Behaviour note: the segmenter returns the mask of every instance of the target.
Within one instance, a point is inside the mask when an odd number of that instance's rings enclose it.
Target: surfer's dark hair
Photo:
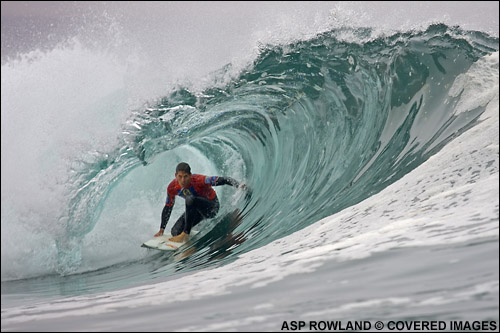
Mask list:
[[[176,168],[176,173],[180,172],[178,171],[183,171],[189,174],[191,174],[191,169],[189,165],[190,164],[184,163],[186,162],[182,162],[178,164]]]

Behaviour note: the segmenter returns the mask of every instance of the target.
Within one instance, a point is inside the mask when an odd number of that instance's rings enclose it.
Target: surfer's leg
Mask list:
[[[182,214],[179,218],[174,225],[171,230],[171,234],[172,236],[176,236],[180,234],[184,231],[185,223],[185,214]]]
[[[188,234],[190,233],[192,227],[200,222],[203,218],[203,217],[200,213],[197,208],[197,204],[198,202],[197,197],[192,196],[188,196],[185,198],[186,210],[186,222],[184,226],[184,230],[183,231]]]
[[[192,227],[196,225],[205,218],[210,218],[215,217],[218,211],[219,207],[219,203],[217,199],[211,200],[205,198],[193,196],[187,196],[186,199],[186,222],[184,230],[185,233],[189,234]]]
[[[208,200],[201,198],[201,199],[205,200],[204,204],[201,206],[200,211],[204,216],[206,218],[212,218],[216,216],[219,210],[219,202],[217,197],[216,197],[212,200]]]

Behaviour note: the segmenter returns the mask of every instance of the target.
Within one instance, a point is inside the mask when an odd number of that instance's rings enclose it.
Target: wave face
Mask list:
[[[263,246],[373,196],[417,167],[441,149],[451,140],[476,125],[488,102],[470,107],[460,102],[463,93],[456,84],[475,62],[498,49],[498,40],[482,33],[464,31],[444,25],[432,25],[424,31],[398,33],[376,37],[371,29],[337,29],[323,33],[311,39],[278,46],[262,46],[259,55],[252,64],[235,76],[230,65],[213,74],[213,84],[202,91],[180,85],[160,99],[133,111],[123,124],[119,138],[102,151],[79,149],[87,152],[60,167],[63,176],[50,185],[48,194],[53,197],[50,205],[32,206],[22,215],[15,206],[2,211],[2,230],[18,231],[34,241],[40,232],[51,246],[39,251],[27,251],[18,245],[21,235],[2,242],[2,281],[55,274],[89,273],[118,264],[129,267],[151,262],[151,254],[131,246],[149,238],[157,231],[166,188],[173,175],[176,164],[182,161],[190,163],[194,173],[231,176],[245,182],[252,190],[247,192],[227,187],[216,188],[223,207],[219,216],[202,224],[200,233],[186,249],[195,253],[182,259],[182,266],[172,257],[166,257],[149,272],[137,274],[135,281],[197,269],[236,259],[238,255]],[[125,97],[118,91],[107,94],[91,106],[98,109],[101,104],[123,107]],[[183,209],[178,202],[167,228],[171,227]],[[4,243],[10,247],[7,263],[4,259]],[[35,263],[28,269],[19,263],[23,260]],[[54,168],[49,157],[49,162],[42,163],[42,168]],[[2,88],[5,82],[2,66]],[[117,287],[114,280],[108,287]]]

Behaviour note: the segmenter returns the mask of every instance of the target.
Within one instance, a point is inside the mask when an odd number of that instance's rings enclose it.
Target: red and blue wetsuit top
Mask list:
[[[175,201],[175,196],[177,195],[183,198],[190,195],[196,196],[200,196],[211,200],[215,199],[216,193],[212,187],[212,186],[223,185],[218,183],[218,178],[222,177],[213,176],[211,177],[203,175],[193,174],[191,177],[190,187],[185,189],[181,187],[175,178],[168,186],[167,191],[166,206],[170,207],[174,205]]]

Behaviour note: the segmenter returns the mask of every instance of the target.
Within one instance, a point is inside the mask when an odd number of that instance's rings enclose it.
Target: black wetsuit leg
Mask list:
[[[182,214],[172,228],[171,231],[172,236],[176,236],[183,232],[189,234],[192,227],[196,225],[205,218],[211,218],[215,217],[218,212],[219,208],[219,202],[216,196],[213,200],[211,200],[197,196],[189,196],[185,198],[186,205],[186,209],[185,214]]]

